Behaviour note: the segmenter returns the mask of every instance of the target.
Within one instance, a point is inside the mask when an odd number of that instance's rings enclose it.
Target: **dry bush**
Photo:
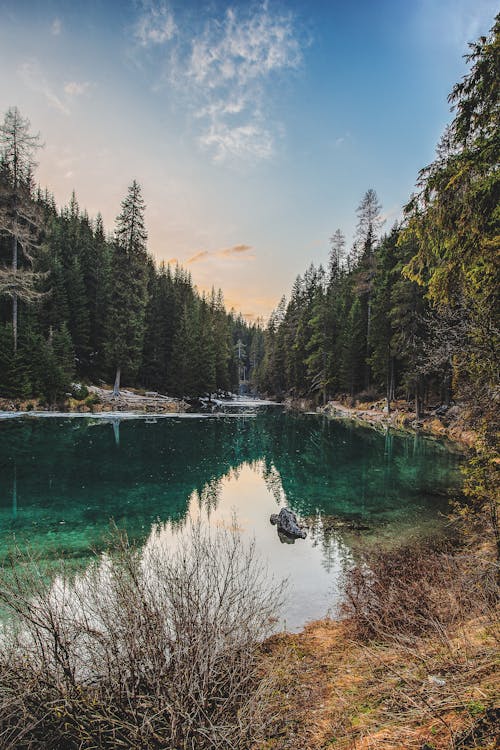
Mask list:
[[[496,565],[490,558],[456,551],[449,545],[432,540],[412,543],[392,550],[376,550],[366,554],[364,560],[347,573],[345,581],[345,598],[341,608],[343,615],[349,619],[354,635],[361,640],[395,639],[401,640],[438,632],[458,624],[474,614],[492,614],[499,597],[496,579]]]
[[[196,526],[179,538],[175,551],[168,551],[158,539],[139,552],[122,536],[115,538],[114,549],[94,562],[85,573],[72,579],[64,575],[51,582],[43,578],[36,563],[24,561],[22,573],[17,559],[10,570],[4,570],[0,580],[0,602],[16,616],[4,629],[0,645],[0,746],[5,749],[46,748],[164,748],[197,750],[248,747],[252,740],[265,732],[264,698],[268,687],[267,676],[262,674],[258,651],[259,642],[267,635],[283,587],[266,584],[265,571],[256,560],[253,546],[244,547],[235,529],[209,533]]]

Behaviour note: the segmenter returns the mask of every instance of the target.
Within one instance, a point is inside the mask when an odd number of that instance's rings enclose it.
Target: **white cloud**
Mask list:
[[[197,81],[211,88],[224,87],[229,81],[245,88],[253,81],[262,80],[271,73],[284,69],[297,67],[302,58],[301,47],[295,35],[291,16],[273,15],[269,10],[266,2],[253,12],[243,17],[229,7],[221,24],[215,19],[208,23],[202,36],[193,40],[190,67],[187,73]]]
[[[232,126],[214,117],[209,123],[208,129],[199,136],[198,140],[202,147],[208,148],[211,152],[215,161],[221,162],[234,157],[242,160],[267,159],[273,154],[273,137],[270,131],[255,122],[250,121],[240,126]]]
[[[187,21],[174,19],[170,9],[164,3],[156,4],[149,1],[136,25],[135,36],[141,47],[154,47],[163,53],[164,77],[186,105],[194,124],[197,142],[210,153],[215,161],[268,159],[273,153],[279,127],[270,116],[264,117],[262,113],[271,109],[270,87],[284,73],[298,68],[301,64],[304,44],[295,27],[293,14],[271,11],[267,2],[226,9],[223,14]]]
[[[297,68],[302,60],[301,44],[295,35],[291,16],[271,14],[266,3],[247,15],[228,8],[222,21],[211,19],[200,36],[193,39],[187,66],[178,83],[184,85],[185,79],[192,87],[195,99],[203,101],[206,105],[196,113],[204,128],[198,138],[199,143],[210,151],[215,161],[225,161],[231,158],[257,160],[269,158],[273,154],[275,137],[273,123],[265,121],[262,112],[267,101],[267,86],[275,75],[285,70]]]
[[[51,26],[51,33],[55,36],[61,35],[60,34],[62,30],[62,23],[60,19],[59,18],[55,18],[52,23]]]
[[[69,115],[69,109],[54,91],[45,76],[37,60],[31,60],[21,65],[18,69],[18,75],[26,86],[33,91],[40,94],[45,98],[49,105],[63,114]]]
[[[177,30],[173,15],[168,6],[164,3],[145,2],[143,5],[143,11],[135,26],[135,37],[142,47],[148,47],[152,45],[161,45],[173,38]]]
[[[72,97],[76,96],[80,96],[86,93],[90,86],[90,82],[86,82],[68,81],[64,86],[64,91],[68,96]]]
[[[353,142],[353,135],[348,131],[342,135],[336,138],[333,142],[333,147],[336,149],[340,149],[344,148],[348,144]]]

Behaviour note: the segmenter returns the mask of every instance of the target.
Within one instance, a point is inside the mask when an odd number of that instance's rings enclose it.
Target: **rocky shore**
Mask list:
[[[478,434],[471,428],[466,407],[458,403],[448,407],[439,406],[435,408],[427,410],[422,418],[417,420],[414,413],[406,401],[394,401],[389,412],[385,400],[370,402],[357,403],[352,406],[341,400],[331,400],[324,406],[316,407],[312,401],[305,398],[297,399],[288,399],[284,402],[285,408],[294,411],[321,413],[331,418],[340,419],[347,419],[382,430],[389,428],[406,431],[414,431],[438,438],[447,439],[466,448],[472,448],[477,444]]]
[[[468,448],[474,447],[477,440],[477,433],[471,429],[464,406],[457,403],[447,408],[441,406],[426,412],[423,418],[416,420],[414,412],[410,411],[406,402],[395,402],[394,407],[388,412],[384,401],[358,405],[354,407],[347,406],[339,401],[331,401],[325,407],[321,407],[320,411],[333,418],[345,418],[358,421],[380,429],[390,427],[395,429],[416,431],[439,438],[446,438]]]
[[[36,399],[0,399],[0,413],[52,411],[75,413],[132,412],[137,413],[182,413],[188,410],[189,404],[182,400],[155,392],[122,389],[118,397],[114,395],[112,389],[93,385],[81,387],[82,393],[68,395],[64,401],[50,406]]]

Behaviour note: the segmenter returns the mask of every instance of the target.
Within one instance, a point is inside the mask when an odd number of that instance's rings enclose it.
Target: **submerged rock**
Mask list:
[[[305,528],[310,530],[314,535],[319,529],[324,534],[329,534],[341,531],[353,531],[357,532],[364,531],[373,531],[372,526],[367,525],[362,518],[357,516],[347,517],[336,516],[331,514],[320,516],[308,516],[304,517],[304,524]],[[378,521],[377,526],[385,525],[386,521]]]
[[[295,514],[287,508],[282,508],[278,514],[272,514],[270,518],[271,524],[278,526],[278,534],[282,542],[287,541],[288,543],[296,538],[306,538],[307,534],[299,525]],[[285,535],[289,538],[284,540],[281,535]]]

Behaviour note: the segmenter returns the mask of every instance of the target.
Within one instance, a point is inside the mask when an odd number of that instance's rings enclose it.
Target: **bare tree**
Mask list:
[[[6,628],[0,644],[0,743],[3,748],[111,748],[126,747],[213,750],[246,748],[264,734],[267,718],[262,701],[271,677],[263,672],[259,654],[261,640],[270,632],[276,607],[281,598],[281,587],[268,580],[252,546],[244,546],[235,527],[210,533],[196,525],[177,538],[175,550],[167,548],[159,533],[150,540],[142,551],[131,546],[123,535],[115,537],[113,550],[94,562],[82,576],[61,575],[52,582],[24,557],[23,566],[15,565],[0,576],[0,603],[16,616],[12,624]]]
[[[35,285],[37,277],[33,272],[19,269],[19,259],[20,253],[28,263],[32,263],[34,250],[38,245],[41,223],[41,217],[39,208],[32,199],[32,175],[36,164],[34,157],[36,150],[41,147],[39,136],[30,134],[30,121],[22,117],[17,107],[12,107],[7,112],[0,128],[1,161],[0,190],[0,230],[12,239],[12,255],[11,268],[0,268],[0,293],[12,297],[12,317],[14,350],[17,350],[18,334],[18,300],[33,301],[37,296]]]

